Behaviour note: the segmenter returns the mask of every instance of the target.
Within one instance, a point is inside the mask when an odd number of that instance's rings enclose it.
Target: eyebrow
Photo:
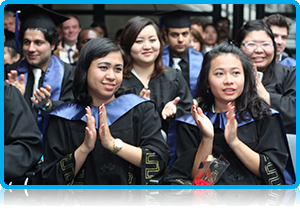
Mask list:
[[[101,63],[97,63],[97,65],[105,64],[106,65],[113,65],[111,63],[107,62],[99,62]],[[123,66],[123,64],[117,64],[114,66]]]
[[[213,70],[214,73],[216,70],[223,70],[224,72],[225,69],[221,67],[219,67]],[[235,69],[242,70],[238,67],[231,67],[230,70],[237,70]]]

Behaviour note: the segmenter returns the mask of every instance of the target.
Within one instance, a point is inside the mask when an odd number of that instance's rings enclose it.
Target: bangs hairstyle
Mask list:
[[[123,30],[121,34],[120,40],[120,44],[125,53],[126,66],[125,66],[123,75],[126,79],[127,78],[131,77],[130,73],[133,67],[134,62],[131,56],[131,48],[132,46],[135,42],[137,37],[140,33],[146,26],[151,25],[155,28],[156,34],[160,43],[160,47],[159,54],[155,61],[155,65],[153,75],[152,73],[151,77],[155,77],[160,75],[165,71],[162,59],[163,48],[162,39],[160,35],[158,26],[157,25],[153,20],[146,18],[137,16],[129,20],[127,24]]]
[[[273,75],[273,69],[275,68],[276,62],[276,55],[277,51],[274,36],[271,30],[267,24],[267,23],[262,20],[251,20],[253,21],[249,21],[240,28],[236,35],[235,40],[235,41],[239,46],[240,47],[243,41],[248,34],[249,33],[253,31],[265,31],[267,34],[272,40],[274,52],[274,56],[273,59],[267,68],[264,72],[263,80],[262,81],[263,85],[266,85],[270,83],[272,79]]]
[[[99,58],[104,57],[110,53],[110,52],[119,51],[121,52],[124,61],[124,53],[122,50],[115,42],[108,38],[102,37],[96,38],[91,40],[84,45],[80,52],[78,63],[75,69],[75,73],[74,78],[73,85],[72,89],[76,104],[77,103],[85,106],[90,104],[92,101],[92,97],[88,94],[88,90],[87,77],[89,68],[92,61]],[[115,94],[119,94],[118,90]]]
[[[214,96],[209,88],[209,84],[208,77],[211,66],[211,62],[217,57],[223,55],[232,54],[240,60],[243,68],[244,74],[244,88],[242,93],[236,100],[236,104],[237,114],[241,120],[246,121],[251,119],[251,117],[255,119],[260,119],[271,116],[270,106],[265,102],[257,96],[256,83],[252,65],[252,60],[245,55],[241,49],[231,42],[231,43],[224,42],[210,51],[205,54],[200,75],[198,78],[198,90],[200,98],[200,107],[205,111],[210,111],[213,104],[215,103]],[[250,116],[246,114],[249,112]]]

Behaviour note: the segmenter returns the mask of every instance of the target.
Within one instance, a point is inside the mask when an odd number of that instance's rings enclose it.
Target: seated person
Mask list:
[[[178,118],[177,133],[177,159],[166,176],[164,184],[190,184],[196,176],[199,167],[201,163],[208,155],[212,155],[217,159],[221,155],[227,159],[230,164],[216,184],[229,185],[235,184],[242,185],[258,185],[262,184],[273,185],[288,184],[294,183],[295,177],[293,168],[288,166],[291,165],[284,127],[279,113],[271,108],[265,101],[258,96],[255,86],[256,81],[252,66],[251,60],[235,45],[224,42],[210,51],[205,55],[203,65],[198,83],[201,100],[198,109],[194,104],[191,114]]]
[[[123,79],[124,55],[120,47],[110,39],[101,37],[90,40],[81,50],[74,77],[73,90],[75,100],[71,103],[67,103],[58,107],[48,115],[45,135],[45,160],[43,166],[42,175],[45,184],[65,185],[85,184],[89,185],[102,184],[128,185],[141,184],[150,184],[152,179],[159,180],[163,175],[169,161],[169,149],[162,136],[160,119],[153,102],[134,94],[127,94],[124,88],[120,87]]]
[[[42,141],[40,133],[34,118],[27,104],[19,90],[15,87],[5,82],[4,83],[4,154],[4,181],[7,185],[12,181],[22,177],[25,177],[25,173],[35,166],[40,158],[42,154]]]

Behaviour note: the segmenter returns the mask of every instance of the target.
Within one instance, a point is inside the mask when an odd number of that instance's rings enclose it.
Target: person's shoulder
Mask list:
[[[191,47],[189,47],[189,53],[195,55],[195,56],[199,56],[203,57],[203,54],[200,52]]]
[[[167,71],[163,72],[163,73],[160,77],[165,80],[174,80],[177,76],[180,72],[181,73],[178,69],[175,69],[171,67],[164,65],[164,69]]]
[[[5,96],[13,95],[16,94],[21,95],[21,92],[14,86],[10,84],[5,81],[4,82],[4,90]]]
[[[275,73],[279,73],[280,71],[284,73],[284,74],[288,73],[292,73],[295,72],[296,68],[295,66],[289,67],[285,65],[278,63],[276,63],[275,68]]]

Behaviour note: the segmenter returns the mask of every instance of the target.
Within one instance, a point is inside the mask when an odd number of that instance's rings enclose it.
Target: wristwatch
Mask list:
[[[118,153],[116,152],[118,152],[122,149],[123,145],[123,141],[121,140],[122,139],[116,138],[114,142],[114,148],[111,152],[111,153],[116,154]]]
[[[50,105],[51,103],[49,99],[49,102],[42,107],[40,109],[44,111],[46,111],[46,110]]]

